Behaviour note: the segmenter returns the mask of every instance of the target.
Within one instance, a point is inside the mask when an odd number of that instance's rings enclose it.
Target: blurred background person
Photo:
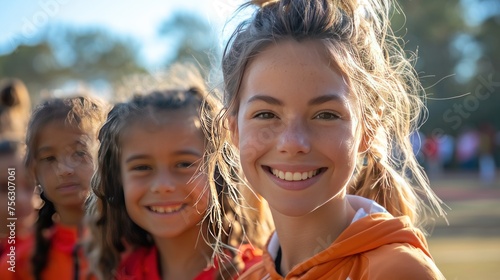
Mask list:
[[[0,230],[0,255],[3,261],[6,255],[18,252],[24,248],[33,245],[29,238],[36,215],[33,203],[33,193],[35,185],[34,180],[29,174],[24,166],[23,162],[24,150],[23,145],[19,142],[8,140],[0,140],[0,219],[1,223]],[[4,261],[8,261],[11,257],[6,257]],[[16,218],[16,220],[9,220],[9,218]]]
[[[31,109],[31,102],[29,94],[25,85],[20,79],[4,79],[0,81],[0,137],[5,138],[21,140],[24,140],[24,137]]]

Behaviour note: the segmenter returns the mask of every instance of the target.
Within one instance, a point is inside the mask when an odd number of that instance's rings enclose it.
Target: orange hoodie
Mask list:
[[[158,271],[158,255],[157,248],[154,246],[149,248],[145,247],[141,247],[130,253],[120,264],[117,271],[117,280],[160,280],[161,277]],[[243,270],[244,272],[257,263],[261,261],[261,256],[262,254],[261,250],[255,249],[248,245],[241,246],[239,251],[243,262],[245,266]],[[219,269],[217,260],[215,266],[201,272],[192,280],[209,280],[216,279]]]
[[[77,261],[73,258],[73,252],[78,238],[77,229],[73,227],[66,227],[58,224],[54,226],[53,231],[51,246],[47,257],[49,261],[42,274],[42,279],[66,279],[70,280],[75,279],[74,272],[75,262],[78,263],[79,279],[88,279],[87,270],[88,265],[86,260],[83,256],[82,250],[80,250]],[[0,267],[0,279],[5,280],[30,280],[34,279],[32,272],[31,259],[35,244],[33,235],[22,247],[16,247],[15,254],[14,263],[10,263],[7,255],[2,256]],[[12,264],[16,266],[12,269]]]
[[[348,196],[349,202],[355,209],[359,209],[353,222],[328,248],[320,252],[311,258],[293,267],[285,277],[281,276],[275,269],[275,260],[279,246],[279,241],[275,232],[269,240],[264,253],[262,262],[254,266],[241,276],[239,280],[268,279],[287,279],[313,280],[348,279],[352,280],[369,279],[445,279],[434,263],[428,249],[426,241],[421,231],[413,227],[408,217],[394,217],[385,211],[381,206],[370,200],[355,196]]]

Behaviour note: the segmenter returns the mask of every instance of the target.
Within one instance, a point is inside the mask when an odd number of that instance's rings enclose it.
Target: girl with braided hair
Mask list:
[[[84,203],[90,191],[90,182],[94,169],[94,155],[97,149],[97,141],[96,134],[104,118],[105,112],[105,106],[101,101],[92,97],[83,95],[74,97],[52,98],[47,100],[35,107],[30,119],[26,136],[26,149],[25,164],[27,168],[33,175],[37,184],[41,190],[40,196],[42,202],[34,228],[33,247],[26,250],[16,252],[16,271],[8,274],[8,279],[88,279],[88,264],[81,245],[82,237],[85,230],[83,220],[85,212]]]

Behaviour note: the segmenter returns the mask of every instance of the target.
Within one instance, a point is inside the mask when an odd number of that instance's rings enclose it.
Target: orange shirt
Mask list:
[[[274,258],[276,254],[275,249],[279,248],[279,241],[276,233],[270,238],[263,256],[263,261],[255,265],[240,277],[239,280],[268,279],[278,280],[285,279],[315,280],[340,279],[360,280],[367,279],[445,279],[434,263],[428,250],[426,241],[421,231],[414,227],[406,216],[396,218],[387,213],[374,213],[366,210],[366,215],[351,224],[329,247],[305,261],[294,266],[284,278],[276,271]]]
[[[6,238],[0,240],[0,258],[4,258],[4,255],[8,254],[13,255],[12,251],[16,252],[19,250],[23,251],[27,249],[23,248],[26,247],[30,248],[32,245],[32,240],[33,236],[29,234],[27,234],[20,236],[16,236],[14,240]]]
[[[116,280],[160,280],[161,278],[158,269],[158,255],[157,248],[154,246],[149,248],[145,247],[140,247],[128,255],[120,264],[118,269]],[[255,249],[248,245],[243,245],[240,249],[240,254],[245,265],[244,272],[252,266],[261,261],[262,251]],[[218,263],[216,260],[215,266],[201,272],[192,280],[210,280],[215,279],[218,274]]]
[[[78,238],[77,229],[73,227],[66,227],[58,224],[54,226],[53,231],[51,246],[47,257],[49,261],[42,274],[42,279],[75,279],[74,275],[75,263],[78,263],[79,279],[87,279],[87,271],[88,265],[86,260],[83,256],[82,248],[79,251],[77,260],[73,256],[73,252],[77,243]],[[10,257],[7,255],[2,256],[0,267],[0,279],[5,280],[30,280],[34,279],[32,272],[31,259],[35,245],[35,241],[32,235],[30,240],[26,242],[28,245],[21,247],[16,247],[15,254],[15,273],[8,269],[14,264],[8,262]]]

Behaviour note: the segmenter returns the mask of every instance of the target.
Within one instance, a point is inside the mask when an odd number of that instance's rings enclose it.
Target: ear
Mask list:
[[[229,115],[231,116],[228,116],[228,122],[230,134],[230,138],[234,146],[239,147],[239,136],[238,125],[237,116],[233,115]]]

